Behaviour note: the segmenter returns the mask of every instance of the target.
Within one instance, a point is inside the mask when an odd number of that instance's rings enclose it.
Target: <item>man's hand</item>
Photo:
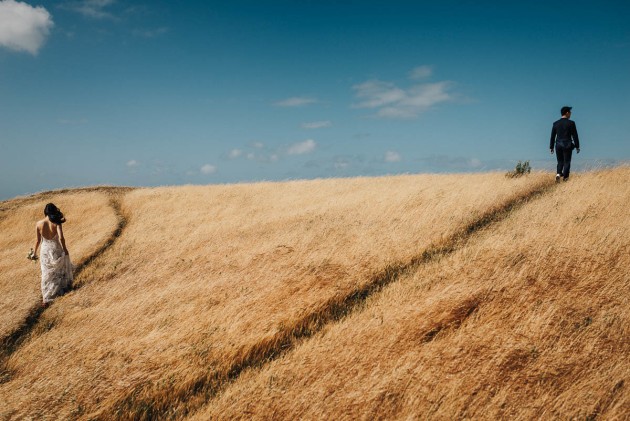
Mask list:
[[[576,151],[579,155],[580,151],[580,148],[576,148]]]
[[[550,152],[553,156],[554,150],[553,149],[554,148],[550,149]]]

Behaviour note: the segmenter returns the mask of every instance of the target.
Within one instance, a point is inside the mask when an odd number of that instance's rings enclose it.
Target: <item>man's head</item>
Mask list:
[[[561,115],[564,116],[569,116],[571,113],[572,107],[566,106],[565,106],[561,108]]]

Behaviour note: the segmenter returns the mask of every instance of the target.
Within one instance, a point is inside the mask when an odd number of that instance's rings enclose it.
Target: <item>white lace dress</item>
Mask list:
[[[42,241],[40,253],[40,259],[42,275],[41,286],[43,302],[48,303],[54,300],[55,297],[62,295],[70,289],[73,280],[72,265],[69,256],[65,254],[57,235],[52,239],[47,239],[42,236]]]

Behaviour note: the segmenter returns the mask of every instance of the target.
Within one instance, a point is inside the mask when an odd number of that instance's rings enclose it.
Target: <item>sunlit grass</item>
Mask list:
[[[602,203],[614,191],[604,175],[586,175],[556,187],[548,175],[534,173],[514,180],[495,173],[468,175],[429,175],[265,183],[246,185],[140,189],[118,196],[120,217],[127,222],[117,239],[83,269],[76,281],[82,288],[60,299],[40,316],[30,335],[7,362],[10,380],[0,385],[0,401],[7,402],[0,416],[37,417],[53,414],[60,418],[180,416],[198,409],[205,415],[269,417],[274,410],[283,419],[302,413],[314,418],[351,414],[362,416],[391,417],[428,414],[433,408],[406,396],[405,389],[420,393],[416,380],[419,368],[407,360],[418,345],[418,358],[433,362],[434,381],[455,355],[447,353],[424,356],[423,352],[455,335],[471,334],[467,327],[497,303],[496,312],[508,311],[489,290],[489,286],[506,282],[501,276],[526,263],[536,268],[553,266],[541,258],[551,252],[546,239],[558,230],[559,219],[548,216],[555,209],[579,211],[584,204],[583,196]],[[548,191],[530,203],[521,204],[508,219],[493,225],[486,220],[511,201],[543,190]],[[262,390],[282,378],[294,403]],[[371,389],[384,391],[379,399],[353,383],[381,380]],[[381,411],[357,404],[364,392],[367,403],[389,402]],[[99,231],[109,236],[118,221],[113,211],[111,221]],[[527,355],[543,355],[545,348],[534,342]],[[590,232],[596,233],[605,218],[599,213]],[[558,207],[562,197],[576,201],[572,206]],[[474,415],[477,407],[452,405],[445,408],[463,408]],[[411,377],[398,370],[401,362],[414,373]],[[14,212],[17,219],[29,217],[18,206]],[[481,326],[479,330],[491,340],[497,336]],[[325,405],[321,399],[334,393],[335,398]],[[461,341],[477,347],[472,336]],[[617,178],[627,178],[627,171],[619,170]],[[459,397],[465,390],[451,385]],[[395,378],[412,385],[397,386]],[[390,276],[376,288],[380,276]],[[441,393],[437,383],[433,383],[434,394]],[[459,235],[474,243],[458,242]],[[366,302],[352,300],[359,293]],[[21,241],[10,246],[22,250]],[[520,271],[508,276],[519,280]]]

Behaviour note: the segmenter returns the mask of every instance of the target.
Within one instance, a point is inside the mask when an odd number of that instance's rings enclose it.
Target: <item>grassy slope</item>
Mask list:
[[[630,272],[630,168],[581,175],[517,211],[499,225],[481,233],[454,254],[422,266],[368,301],[363,310],[328,328],[298,348],[260,370],[250,370],[194,417],[200,419],[274,418],[337,419],[425,418],[552,419],[626,419],[630,417]]]
[[[30,311],[41,303],[40,274],[40,264],[27,261],[26,256],[29,249],[35,245],[36,235],[35,222],[43,218],[43,210],[46,203],[53,202],[69,217],[69,223],[65,226],[64,233],[71,241],[68,245],[73,264],[78,265],[98,249],[115,228],[117,220],[106,193],[95,191],[72,193],[61,193],[42,195],[31,198],[23,198],[2,202],[0,206],[0,270],[0,289],[3,297],[0,303],[0,340],[18,328]]]
[[[191,410],[200,406],[246,362],[260,362],[281,350],[287,338],[308,328],[323,313],[372,280],[374,275],[393,262],[406,262],[478,218],[485,211],[544,184],[544,176],[537,174],[518,180],[506,180],[500,173],[462,176],[411,176],[223,186],[146,189],[129,192],[122,200],[122,212],[129,223],[113,245],[89,265],[80,277],[91,281],[74,294],[64,297],[42,315],[38,325],[23,346],[9,358],[10,381],[0,385],[0,401],[7,403],[2,413],[7,416],[42,416],[50,412],[58,416],[137,416],[157,411]]]

